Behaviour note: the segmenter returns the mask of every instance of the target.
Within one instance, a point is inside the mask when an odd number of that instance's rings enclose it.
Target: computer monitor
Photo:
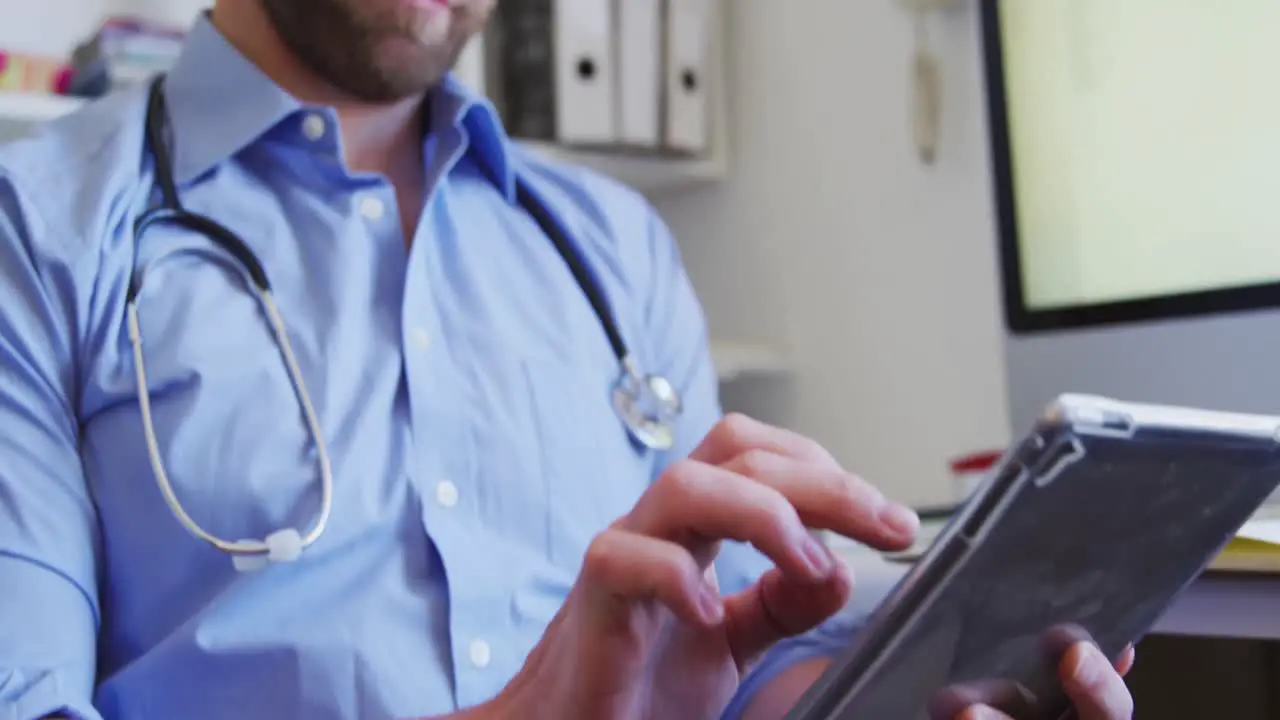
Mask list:
[[[1179,403],[1243,411],[1280,412],[1280,81],[1279,1],[1259,0],[980,0],[1006,327],[1006,355],[1011,419],[1017,432],[1026,427],[1049,399],[1063,391],[1105,393],[1126,399]]]

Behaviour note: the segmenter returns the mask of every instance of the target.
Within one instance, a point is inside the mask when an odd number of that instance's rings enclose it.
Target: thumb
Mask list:
[[[852,577],[844,563],[837,561],[826,580],[814,581],[786,576],[777,568],[770,569],[755,584],[725,600],[725,623],[729,645],[739,668],[747,668],[763,653],[782,639],[807,632],[834,615],[848,602],[852,589]]]

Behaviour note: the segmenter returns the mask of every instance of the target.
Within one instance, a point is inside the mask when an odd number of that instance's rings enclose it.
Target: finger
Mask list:
[[[775,568],[768,571],[752,586],[724,599],[726,632],[733,655],[741,667],[745,667],[766,650],[782,639],[809,631],[838,612],[848,601],[853,585],[850,571],[841,563],[837,563],[837,568],[828,579],[814,582],[801,581],[789,577]]]
[[[1125,649],[1115,663],[1115,669],[1122,677],[1127,675],[1131,671],[1136,660],[1136,651],[1133,645],[1129,645]]]
[[[716,625],[723,620],[723,605],[718,592],[686,549],[670,541],[634,534],[618,528],[610,528],[596,537],[586,552],[582,573],[584,590],[597,606],[607,611],[639,602],[655,601],[664,605],[686,622],[696,625]]]
[[[819,443],[798,433],[769,425],[741,414],[730,413],[719,421],[690,455],[690,459],[714,465],[720,465],[749,450],[756,449],[767,451],[834,469],[840,465]]]
[[[1064,655],[1060,667],[1064,687],[1074,706],[1079,720],[1128,720],[1133,714],[1133,700],[1121,676],[1097,647],[1091,643],[1077,643]]]
[[[987,705],[973,705],[957,716],[956,720],[1013,720],[1009,716]]]
[[[937,692],[930,700],[928,707],[928,717],[934,720],[952,720],[963,715],[963,711],[977,707],[986,708],[999,708],[1002,713],[1015,716],[1032,716],[1036,714],[1034,698],[1024,686],[1008,680],[988,679],[952,685]]]
[[[626,528],[639,534],[662,538],[681,544],[705,560],[704,546],[725,539],[750,543],[789,574],[814,580],[825,579],[835,567],[835,560],[822,543],[811,535],[792,503],[775,489],[719,467],[687,460],[671,465],[622,522]]]
[[[837,467],[825,467],[766,450],[752,449],[737,456],[720,466],[771,487],[781,493],[797,510],[805,526],[831,530],[884,551],[897,551],[912,546],[919,528],[919,518],[911,509],[890,500],[876,487],[862,479]]]

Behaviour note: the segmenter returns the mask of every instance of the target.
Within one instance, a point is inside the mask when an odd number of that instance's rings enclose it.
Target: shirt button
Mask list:
[[[439,505],[445,508],[452,508],[456,506],[459,498],[458,488],[455,484],[446,480],[438,483],[436,487],[436,499]]]
[[[475,639],[470,643],[469,650],[469,657],[470,661],[474,667],[483,669],[489,665],[491,661],[491,649],[489,644],[485,641],[481,639]]]
[[[421,351],[429,348],[430,344],[430,337],[426,330],[421,328],[415,328],[412,334],[414,341]]]
[[[308,114],[304,119],[302,125],[302,131],[305,137],[311,141],[319,141],[324,137],[326,130],[326,122],[322,115],[316,114]]]
[[[365,197],[360,204],[360,212],[362,216],[369,220],[375,221],[381,219],[385,213],[385,207],[382,201],[373,197]]]

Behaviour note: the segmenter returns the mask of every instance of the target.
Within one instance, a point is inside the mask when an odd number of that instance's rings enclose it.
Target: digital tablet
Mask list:
[[[792,709],[787,720],[950,720],[975,700],[991,704],[1017,720],[1060,720],[1071,710],[1057,672],[1062,653],[1076,640],[1091,640],[1113,659],[1148,632],[1176,598],[1198,576],[1280,484],[1280,418],[1120,402],[1095,396],[1063,395],[1048,407],[1030,433],[1007,453],[916,564],[891,591],[847,649]]]

